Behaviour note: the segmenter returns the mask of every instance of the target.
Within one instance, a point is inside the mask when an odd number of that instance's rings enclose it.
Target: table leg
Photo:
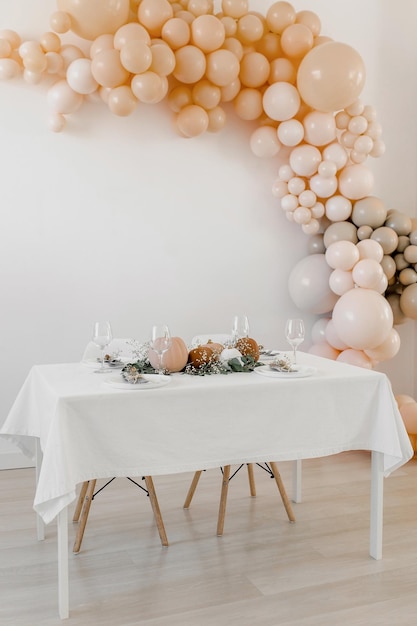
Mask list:
[[[302,502],[302,460],[298,459],[293,461],[293,470],[292,493],[292,498],[293,502],[298,503]]]
[[[372,450],[371,465],[371,492],[370,515],[370,556],[377,560],[382,559],[383,513],[383,483],[384,479],[383,472],[383,454]]]
[[[41,468],[43,455],[40,445],[40,439],[36,438],[35,462],[35,466],[36,486],[37,486],[39,479],[40,472]],[[44,540],[45,536],[45,526],[43,520],[37,513],[36,518],[37,538],[39,541]]]
[[[57,528],[58,534],[57,538],[58,556],[58,601],[59,615],[61,619],[65,619],[69,617],[69,584],[68,561],[68,508],[66,507],[58,514],[57,523]]]

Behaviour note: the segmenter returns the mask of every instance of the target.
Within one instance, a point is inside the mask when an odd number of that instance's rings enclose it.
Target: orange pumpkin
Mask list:
[[[173,337],[170,346],[163,356],[163,365],[166,370],[170,372],[179,372],[184,368],[188,360],[188,349],[182,338],[178,337]],[[159,366],[159,359],[157,354],[154,350],[150,349],[148,355],[149,362],[156,370]]]
[[[255,361],[259,360],[260,353],[258,343],[252,338],[245,337],[237,340],[235,348],[236,347],[242,355],[247,356],[251,356]]]
[[[190,350],[188,357],[188,361],[194,368],[198,369],[211,361],[215,358],[215,354],[213,350],[206,345],[204,346],[199,346]]]

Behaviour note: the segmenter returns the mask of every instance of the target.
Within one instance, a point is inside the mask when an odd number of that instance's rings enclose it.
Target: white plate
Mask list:
[[[80,362],[87,367],[89,367],[97,369],[101,367],[101,360],[93,359],[86,359]],[[105,368],[106,366],[110,371],[114,369],[114,370],[121,369],[125,365],[127,361],[121,357],[120,362],[114,365],[110,365],[108,361],[104,361]]]
[[[282,372],[271,369],[269,365],[255,367],[254,372],[255,372],[261,375],[276,378],[288,378],[286,379],[302,378],[311,376],[317,372],[317,369],[313,367],[304,365],[296,365],[297,370],[288,372]]]
[[[108,377],[102,381],[115,388],[125,390],[140,390],[160,388],[165,386],[171,383],[171,377],[169,376],[154,374],[144,374],[143,377],[149,382],[145,383],[139,383],[135,384],[129,383],[124,380],[120,374],[120,376]]]

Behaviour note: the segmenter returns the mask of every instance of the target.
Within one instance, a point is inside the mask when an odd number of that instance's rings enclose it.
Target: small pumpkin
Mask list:
[[[207,345],[202,346],[198,346],[195,348],[191,349],[188,355],[188,361],[194,368],[198,369],[204,365],[214,360],[215,358],[215,354],[211,347],[207,347]]]
[[[255,361],[259,361],[260,352],[258,344],[253,338],[245,337],[239,338],[236,342],[236,348],[240,351],[242,355],[247,356],[251,356]]]
[[[179,337],[172,337],[170,346],[163,356],[163,367],[169,372],[179,372],[184,368],[188,360],[188,349],[183,339]],[[148,355],[149,362],[156,370],[159,366],[159,360],[158,355],[154,350],[150,349]]]
[[[222,351],[224,350],[224,346],[222,344],[214,342],[210,340],[205,344],[203,344],[197,347],[203,348],[207,348],[213,351],[213,356],[217,361]]]

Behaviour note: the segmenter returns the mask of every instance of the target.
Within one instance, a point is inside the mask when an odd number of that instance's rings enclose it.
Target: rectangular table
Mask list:
[[[68,533],[67,506],[76,498],[76,484],[94,478],[174,474],[233,464],[305,459],[330,455],[350,450],[372,451],[371,479],[370,554],[375,560],[382,557],[383,478],[408,461],[414,454],[387,377],[383,374],[307,354],[299,353],[300,363],[317,368],[312,376],[303,378],[271,378],[255,372],[205,376],[172,375],[168,385],[157,389],[116,389],[105,382],[105,376],[95,374],[83,364],[40,365],[32,368],[0,432],[13,441],[28,455],[33,454],[33,442],[37,440],[43,457],[33,507],[46,524],[58,517],[58,580],[60,617],[65,618],[69,613],[68,584]]]

